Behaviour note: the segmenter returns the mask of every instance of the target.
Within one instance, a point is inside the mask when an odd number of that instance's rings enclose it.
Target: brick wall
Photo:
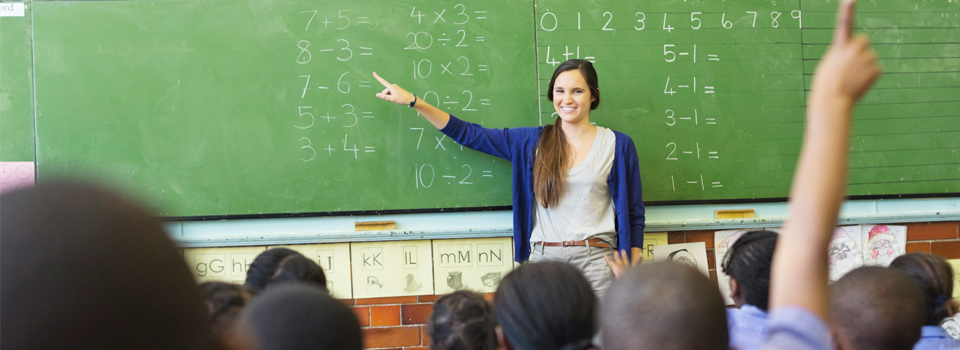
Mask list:
[[[363,330],[365,348],[371,349],[396,350],[426,350],[429,343],[429,338],[425,325],[432,311],[433,304],[439,296],[435,295],[358,299],[343,300],[356,314]],[[492,299],[493,293],[485,294],[488,300]]]
[[[370,349],[425,350],[429,344],[429,338],[426,331],[425,324],[432,310],[432,303],[439,297],[434,295],[344,300],[355,312],[363,328],[365,347]],[[923,252],[936,254],[949,259],[960,259],[960,222],[936,222],[932,223],[906,223],[908,239],[906,252]],[[668,233],[669,244],[697,242],[706,242],[707,252],[711,279],[716,283],[715,256],[713,249],[715,230],[703,230],[699,231],[681,231]],[[492,298],[492,294],[487,294],[487,298]]]

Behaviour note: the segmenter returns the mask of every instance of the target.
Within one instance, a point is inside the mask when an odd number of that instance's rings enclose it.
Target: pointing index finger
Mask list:
[[[373,72],[373,75],[384,87],[389,89],[391,86],[391,84],[381,77],[375,72]]]
[[[853,21],[854,6],[856,2],[855,0],[841,0],[840,8],[838,9],[837,20],[835,30],[834,43],[839,44],[846,43],[851,37]]]

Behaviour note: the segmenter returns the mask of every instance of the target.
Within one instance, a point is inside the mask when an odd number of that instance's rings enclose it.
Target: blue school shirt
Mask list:
[[[534,200],[533,185],[533,169],[535,152],[543,127],[530,127],[495,129],[483,127],[477,124],[465,122],[451,115],[448,123],[440,131],[458,143],[472,149],[505,159],[512,162],[513,188],[513,208],[514,256],[516,261],[521,262],[528,260],[530,253],[530,235],[533,225]],[[638,156],[632,139],[624,133],[614,131],[615,137],[614,161],[607,181],[615,208],[619,250],[642,246],[645,223],[645,211],[642,199],[642,192]]]
[[[915,350],[960,350],[960,340],[953,339],[945,330],[938,326],[923,326],[921,332],[921,339],[917,342],[913,348]]]
[[[767,326],[768,316],[766,312],[752,305],[744,304],[739,309],[731,308],[727,308],[727,316],[731,349],[754,349],[758,348],[762,345],[767,333]]]
[[[769,350],[831,350],[835,348],[829,329],[824,321],[813,313],[802,308],[793,306],[786,306],[772,310],[769,316],[767,337],[760,349]]]

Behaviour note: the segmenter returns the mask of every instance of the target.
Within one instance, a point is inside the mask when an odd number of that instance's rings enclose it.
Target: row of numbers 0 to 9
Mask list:
[[[742,15],[733,13],[719,12],[693,12],[689,14],[690,29],[694,30],[716,28],[731,29],[735,27],[756,28],[764,28],[767,24],[772,28],[777,28],[781,26],[780,20],[784,13],[780,11],[745,11]],[[539,21],[539,29],[549,32],[559,29],[561,22],[557,15],[548,11],[541,15]],[[678,20],[677,17],[686,17],[686,13],[680,13],[664,12],[661,30],[671,32],[675,29],[674,25],[680,26],[684,20]],[[624,29],[614,23],[615,12],[607,11],[602,13],[603,19],[596,23],[601,31],[614,31],[618,29]],[[632,25],[632,30],[639,31],[650,29],[648,25],[648,15],[643,12],[635,12],[630,20]],[[796,20],[797,28],[802,28],[801,10],[790,11],[790,17]],[[582,14],[577,11],[576,18],[576,30],[584,30]],[[769,19],[761,17],[760,13],[768,13]]]

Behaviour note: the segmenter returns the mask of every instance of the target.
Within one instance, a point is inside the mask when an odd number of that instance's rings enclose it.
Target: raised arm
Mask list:
[[[790,195],[788,221],[779,239],[772,266],[770,310],[785,306],[797,306],[815,313],[826,321],[828,300],[827,281],[827,247],[836,222],[840,206],[845,196],[852,109],[877,78],[880,72],[866,36],[851,37],[854,1],[843,0],[840,5],[833,43],[816,69],[808,102],[804,140]]]
[[[386,88],[375,96],[386,101],[393,102],[398,104],[410,106],[411,102],[415,102],[413,108],[416,110],[438,129],[444,128],[449,120],[450,115],[427,103],[418,97],[406,90],[400,87],[396,84],[391,84],[374,72],[373,76]]]

